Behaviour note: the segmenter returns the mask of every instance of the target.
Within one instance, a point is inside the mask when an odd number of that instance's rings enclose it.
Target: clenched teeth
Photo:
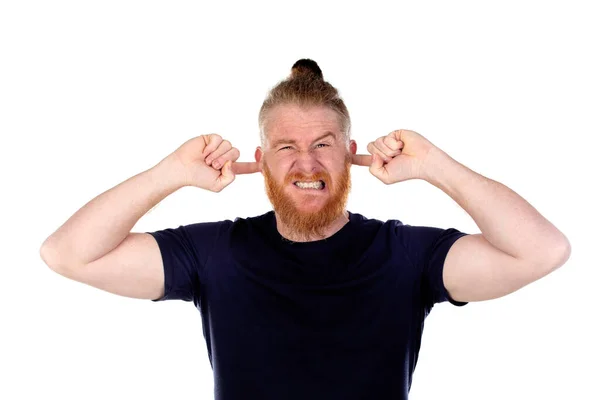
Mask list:
[[[324,182],[322,181],[314,181],[312,182],[295,182],[295,185],[303,189],[316,189],[321,190],[324,186]]]

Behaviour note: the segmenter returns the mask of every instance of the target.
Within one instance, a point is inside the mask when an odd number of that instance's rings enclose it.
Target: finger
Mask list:
[[[396,140],[397,140],[401,141],[402,135],[403,132],[407,132],[407,130],[401,129],[397,129],[399,130],[395,130],[389,133],[388,136],[392,137]]]
[[[219,191],[221,190],[228,185],[235,179],[235,175],[232,170],[232,165],[233,161],[229,160],[227,160],[225,164],[221,170],[221,175],[217,178],[219,182]]]
[[[223,140],[218,146],[215,150],[210,153],[207,153],[207,155],[205,161],[207,165],[211,165],[217,158],[223,155],[229,151],[232,147],[231,143],[227,140]],[[218,167],[215,166],[215,168],[220,168],[224,163],[224,161],[222,161],[221,165]]]
[[[215,169],[219,169],[223,167],[227,161],[231,161],[234,162],[239,158],[240,154],[238,149],[236,148],[232,148],[229,150],[224,154],[217,158],[212,161],[210,165]]]
[[[383,141],[386,146],[392,150],[396,150],[395,151],[399,150],[403,147],[404,143],[402,141],[398,140],[394,137],[387,135],[389,136],[384,137]]]
[[[372,142],[367,145],[367,149],[370,153],[374,155],[375,154],[379,155],[383,160],[385,163],[390,162],[392,158],[387,156],[386,154],[382,152],[375,146],[374,142]]]
[[[375,147],[382,153],[389,158],[392,158],[400,154],[400,150],[391,148],[384,142],[385,137],[379,137],[374,143]]]
[[[352,164],[362,166],[370,166],[372,163],[372,156],[370,155],[363,155],[353,154],[352,157]]]
[[[205,147],[202,153],[203,157],[207,156],[215,150],[216,150],[223,140],[221,136],[217,134],[212,134],[208,135],[208,142]]]
[[[377,154],[373,154],[373,162],[370,167],[369,169],[370,173],[382,181],[385,182],[387,171],[385,167],[383,159]]]
[[[255,162],[234,162],[232,166],[233,168],[233,173],[237,175],[238,174],[250,174],[258,172],[260,172],[260,168],[259,163]]]

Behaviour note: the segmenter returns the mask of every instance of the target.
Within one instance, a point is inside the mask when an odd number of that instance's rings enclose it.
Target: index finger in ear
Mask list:
[[[249,174],[253,173],[260,172],[260,168],[258,163],[256,162],[234,162],[232,165],[232,169],[234,173],[234,174],[238,175],[239,174]]]
[[[370,155],[365,155],[353,154],[352,157],[352,164],[362,166],[370,166],[372,163],[372,156]]]

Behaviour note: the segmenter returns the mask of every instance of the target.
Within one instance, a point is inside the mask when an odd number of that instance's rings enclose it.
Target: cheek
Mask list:
[[[337,155],[331,155],[328,157],[324,157],[326,156],[321,157],[319,161],[322,166],[331,174],[337,175],[341,174],[345,172],[346,166],[347,161],[344,156],[342,156],[335,154]]]
[[[276,182],[282,184],[286,176],[286,170],[288,172],[290,163],[279,162],[277,163],[266,164],[272,179]]]

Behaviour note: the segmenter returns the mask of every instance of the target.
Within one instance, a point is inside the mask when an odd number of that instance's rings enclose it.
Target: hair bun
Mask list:
[[[313,76],[319,79],[323,79],[323,75],[321,70],[316,62],[310,59],[301,59],[296,61],[292,67],[290,79],[293,79],[304,75],[309,76]]]

